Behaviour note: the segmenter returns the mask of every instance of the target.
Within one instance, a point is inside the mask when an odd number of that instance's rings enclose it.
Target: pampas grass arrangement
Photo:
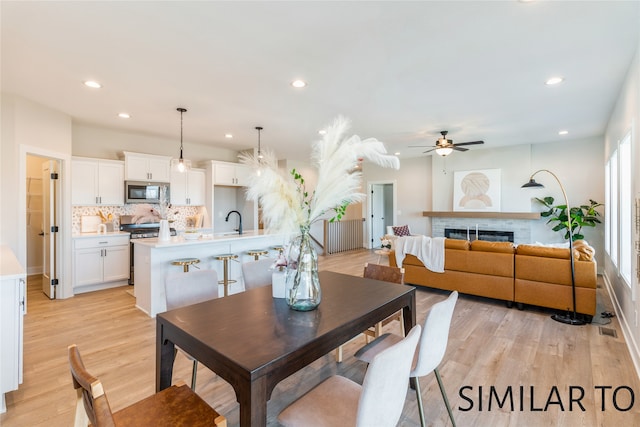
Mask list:
[[[331,211],[335,214],[331,220],[339,220],[349,204],[363,200],[367,196],[361,191],[361,173],[356,169],[359,159],[366,159],[383,167],[399,168],[398,157],[387,154],[383,143],[374,138],[360,139],[358,135],[345,136],[350,126],[350,121],[341,116],[336,118],[321,140],[315,142],[312,148],[312,162],[319,172],[315,190],[307,190],[304,178],[294,169],[287,176],[279,170],[277,159],[271,150],[262,150],[263,158],[259,159],[252,155],[240,155],[240,161],[256,171],[249,177],[247,199],[258,201],[262,207],[262,216],[265,228],[271,232],[288,235],[299,234],[301,227],[308,227]]]

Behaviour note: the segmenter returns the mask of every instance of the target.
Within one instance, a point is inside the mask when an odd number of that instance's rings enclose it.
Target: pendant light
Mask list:
[[[177,110],[180,114],[180,120],[181,124],[180,128],[180,154],[179,159],[172,159],[172,168],[178,172],[182,173],[191,168],[191,161],[183,158],[183,113],[187,112],[187,109],[179,107]]]
[[[254,128],[258,131],[258,145],[257,158],[261,160],[264,157],[261,152],[261,144],[260,133],[263,128],[263,127],[258,126]]]

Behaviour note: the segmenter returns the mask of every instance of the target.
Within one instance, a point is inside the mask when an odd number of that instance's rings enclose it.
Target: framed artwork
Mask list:
[[[501,188],[500,183],[501,173],[501,169],[482,169],[484,170],[461,171],[454,171],[453,211],[483,211],[500,212],[500,204]]]

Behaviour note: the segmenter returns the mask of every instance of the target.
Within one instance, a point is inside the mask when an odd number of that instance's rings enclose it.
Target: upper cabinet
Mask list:
[[[171,179],[170,184],[171,186],[170,197],[172,205],[180,206],[185,205],[200,206],[205,204],[205,170],[201,169],[191,169],[182,173],[177,171],[171,171]]]
[[[71,183],[72,188],[71,197],[72,205],[124,205],[124,162],[120,161],[74,157],[71,163],[71,172],[72,176]]]
[[[126,173],[125,174],[125,180],[149,181],[156,182],[169,182],[171,178],[170,169],[170,157],[128,152],[124,152]]]
[[[211,164],[213,168],[213,185],[240,186],[247,186],[247,178],[251,172],[251,170],[248,166],[239,163],[225,162],[212,161]]]

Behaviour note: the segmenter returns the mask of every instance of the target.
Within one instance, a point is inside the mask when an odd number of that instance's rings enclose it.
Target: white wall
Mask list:
[[[434,155],[432,175],[433,185],[433,211],[451,211],[453,206],[453,182],[455,172],[482,169],[501,169],[501,212],[539,212],[546,209],[533,198],[554,197],[556,203],[564,203],[560,187],[552,175],[541,171],[535,177],[536,181],[544,185],[544,189],[522,189],[521,185],[528,182],[530,175],[540,169],[547,169],[557,175],[567,194],[570,206],[588,204],[590,199],[604,203],[604,170],[602,162],[604,144],[601,137],[577,140],[565,140],[555,143],[532,144],[492,149],[473,149],[464,153],[454,153],[444,158]],[[531,240],[552,243],[564,241],[562,233],[554,232],[544,219],[531,222]],[[603,226],[592,229],[582,228],[586,239],[596,250],[596,258],[601,260],[603,252],[604,232]],[[604,215],[604,208],[599,210]]]
[[[396,218],[395,225],[409,225],[411,233],[430,235],[431,231],[430,219],[422,216],[423,211],[431,209],[432,188],[431,175],[431,157],[419,157],[400,160],[400,169],[383,168],[377,165],[365,162],[363,166],[363,182],[366,186],[370,182],[396,182],[397,202]],[[365,241],[370,241],[369,231],[370,227],[366,226]],[[363,206],[365,212],[368,199]],[[375,241],[381,236],[374,236]]]
[[[531,149],[529,145],[522,145],[497,149],[473,148],[466,152],[455,152],[446,157],[432,155],[433,166],[431,177],[433,185],[433,211],[453,211],[453,185],[455,172],[483,169],[501,169],[501,205],[498,210],[505,212],[526,212],[530,210],[529,196],[523,191],[519,191],[520,185],[528,180],[531,169]]]
[[[74,156],[92,157],[106,159],[122,159],[122,152],[126,151],[175,157],[179,157],[179,139],[170,139],[146,134],[122,131],[84,124],[74,123],[72,127],[72,137],[73,141],[72,150]],[[207,160],[216,160],[238,162],[237,151],[203,144],[191,143],[185,140],[183,144],[183,153],[185,158],[193,162],[194,167]]]
[[[0,243],[6,244],[12,249],[23,266],[27,267],[26,244],[26,182],[27,170],[26,159],[29,154],[60,160],[61,190],[60,200],[61,204],[59,227],[60,254],[71,254],[71,221],[70,180],[64,178],[70,176],[71,140],[71,117],[23,98],[3,93],[1,97],[2,113],[0,191]],[[62,298],[72,296],[71,277],[71,257],[65,256],[60,259],[58,279],[61,285],[57,294]]]
[[[547,169],[557,175],[565,189],[570,206],[588,205],[590,199],[604,204],[604,169],[602,161],[604,153],[604,142],[602,138],[567,141],[562,143],[534,144],[532,148],[532,172],[541,169]],[[603,223],[593,228],[582,228],[585,239],[596,249],[596,257],[599,267],[603,267],[604,255],[604,206],[597,210],[603,215],[601,219]],[[558,184],[551,175],[541,172],[535,176],[536,181],[545,185],[545,189],[529,190],[531,197],[543,198],[551,195],[557,203],[564,203],[562,193]],[[546,219],[541,219],[532,223],[532,241],[551,242],[564,242],[563,233],[553,232],[550,225],[546,224]],[[544,207],[536,201],[532,201],[530,211],[545,211]],[[520,182],[525,183],[526,179]]]
[[[633,159],[632,170],[633,176],[632,191],[637,200],[640,197],[640,59],[640,44],[632,63],[606,129],[605,138],[605,152],[602,161],[603,167],[610,155],[617,147],[618,142],[631,130],[631,148]],[[605,279],[609,286],[624,333],[637,369],[640,373],[640,349],[638,345],[640,341],[640,327],[638,323],[638,313],[640,309],[640,301],[638,297],[638,277],[632,277],[633,282],[630,289],[618,275],[617,270],[608,256],[605,256]],[[632,255],[632,272],[637,271],[638,266],[636,257]],[[638,220],[632,211],[632,218]],[[636,233],[634,240],[640,239]]]

